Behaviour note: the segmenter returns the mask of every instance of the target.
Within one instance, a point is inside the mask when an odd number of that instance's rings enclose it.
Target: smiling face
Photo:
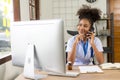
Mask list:
[[[81,19],[79,22],[78,27],[77,25],[79,35],[80,34],[84,34],[85,36],[90,29],[91,27],[90,21],[89,20],[84,18],[85,19]]]

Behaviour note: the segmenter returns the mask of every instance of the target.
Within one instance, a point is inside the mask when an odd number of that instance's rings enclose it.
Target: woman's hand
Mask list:
[[[92,32],[89,31],[87,35],[87,38],[90,39],[90,44],[93,45],[94,44],[94,40],[95,34],[96,33]]]
[[[76,36],[75,43],[77,43],[77,45],[79,41],[84,39],[85,35],[83,34],[79,34]]]

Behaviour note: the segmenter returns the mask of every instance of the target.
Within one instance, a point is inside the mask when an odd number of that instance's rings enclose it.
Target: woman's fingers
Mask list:
[[[95,36],[95,34],[96,33],[92,32],[89,31],[86,35],[87,38],[90,38]]]

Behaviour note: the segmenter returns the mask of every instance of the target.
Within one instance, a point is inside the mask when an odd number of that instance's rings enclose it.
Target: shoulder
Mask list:
[[[75,40],[76,36],[73,36],[68,40],[67,45],[66,52],[68,52],[72,50],[72,46]]]
[[[102,43],[100,39],[97,37],[96,36],[94,40],[95,44],[101,44]]]
[[[76,36],[77,35],[73,36],[67,41],[70,42],[74,42],[74,41],[76,37]]]
[[[103,48],[101,40],[97,37],[96,36],[94,41],[96,46],[98,50],[98,51],[103,52]]]
[[[102,41],[97,37],[95,37],[94,41],[96,42],[97,41]]]
[[[69,39],[67,43],[68,45],[72,45],[74,43],[76,36],[77,35],[73,36]]]

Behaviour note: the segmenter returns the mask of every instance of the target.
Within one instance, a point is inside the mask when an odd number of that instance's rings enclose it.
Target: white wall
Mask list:
[[[40,4],[40,19],[51,19],[52,17],[52,0],[39,0],[41,1]]]
[[[29,0],[20,0],[20,13],[21,19],[22,21],[29,20],[30,20],[29,11]]]
[[[1,64],[3,65],[0,65],[0,80],[4,80],[5,68],[5,64]]]
[[[43,19],[51,19],[52,17],[52,0],[39,0],[41,1],[40,4],[40,18]],[[93,6],[91,7],[96,7],[102,10],[103,13],[106,13],[106,3],[107,5],[106,1],[108,0],[97,0],[97,2],[91,4],[86,2],[86,0],[79,0],[79,5],[81,6],[83,4],[87,4]],[[75,0],[73,0],[73,1],[74,1]],[[101,5],[102,5],[102,6],[101,7]]]

